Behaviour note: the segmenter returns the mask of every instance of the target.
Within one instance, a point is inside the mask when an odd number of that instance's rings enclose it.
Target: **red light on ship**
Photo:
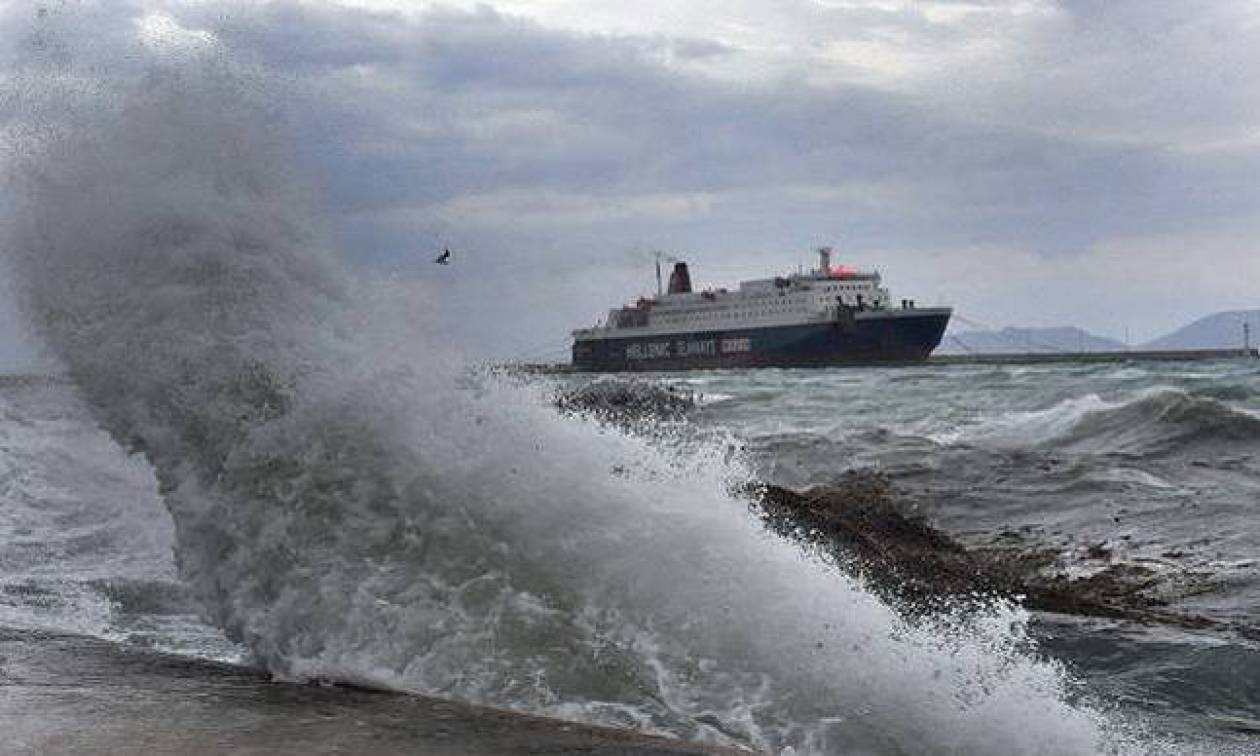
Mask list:
[[[838,265],[830,268],[829,271],[829,277],[834,278],[849,278],[858,275],[858,269],[854,267],[845,265]]]

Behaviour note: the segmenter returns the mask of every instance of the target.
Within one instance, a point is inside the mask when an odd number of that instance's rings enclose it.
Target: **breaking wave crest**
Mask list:
[[[232,67],[227,50],[212,46],[151,62],[135,74],[34,57],[22,79],[24,133],[39,135],[9,178],[19,200],[4,240],[26,311],[115,439],[149,459],[175,524],[180,572],[213,619],[277,675],[352,680],[714,741],[827,753],[1074,754],[1121,750],[1096,712],[1072,702],[1063,670],[1030,654],[1023,612],[1009,608],[932,627],[910,625],[858,584],[763,530],[727,485],[735,470],[713,456],[667,460],[646,441],[555,412],[540,393],[447,370],[435,343],[409,346],[410,334],[373,287],[357,282],[323,241],[281,143],[268,133],[276,121],[254,78]]]
[[[1190,446],[1250,443],[1260,440],[1260,417],[1250,411],[1232,406],[1220,399],[1175,388],[1153,388],[1141,392],[1127,400],[1108,402],[1093,394],[1064,401],[1046,410],[1012,413],[980,426],[963,436],[964,441],[1008,447],[1033,447],[1088,452],[1150,455],[1185,449]]]

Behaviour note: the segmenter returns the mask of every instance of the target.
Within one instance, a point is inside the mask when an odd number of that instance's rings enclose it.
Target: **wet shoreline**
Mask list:
[[[276,683],[260,670],[156,652],[149,649],[64,633],[0,628],[0,731],[6,733],[2,751],[17,756],[40,754],[184,754],[195,756],[224,753],[275,754],[425,754],[429,756],[495,756],[501,754],[621,754],[637,756],[676,754],[730,754],[734,751],[431,698],[345,686]]]

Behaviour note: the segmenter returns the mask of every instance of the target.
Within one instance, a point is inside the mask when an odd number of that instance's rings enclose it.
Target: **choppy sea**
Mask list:
[[[959,701],[956,726],[965,726],[973,695],[1050,696],[1059,705],[1089,711],[1098,742],[1025,746],[1026,753],[1142,752],[1251,753],[1260,749],[1260,569],[1254,509],[1260,487],[1260,365],[1244,361],[1107,365],[959,366],[880,369],[718,371],[637,376],[638,380],[697,399],[687,416],[630,431],[557,412],[546,404],[549,392],[465,380],[458,389],[475,405],[504,394],[599,437],[645,438],[652,451],[614,443],[609,458],[575,473],[642,482],[644,492],[673,499],[639,515],[677,524],[670,512],[691,506],[687,485],[644,482],[715,467],[800,490],[830,483],[852,469],[879,471],[928,521],[968,545],[981,546],[1017,536],[1022,548],[1054,551],[1053,569],[1076,577],[1122,566],[1140,570],[1142,587],[1157,585],[1163,610],[1206,620],[1195,625],[1043,612],[999,617],[999,624],[1027,622],[1015,640],[980,639],[983,651],[1054,671],[1052,681],[972,661],[928,676]],[[392,686],[752,748],[889,753],[915,752],[889,721],[887,741],[863,737],[857,747],[843,734],[846,718],[915,720],[915,705],[937,706],[897,687],[901,664],[931,664],[932,654],[967,656],[969,641],[945,637],[900,649],[872,637],[891,616],[838,629],[815,628],[820,650],[840,636],[862,672],[829,684],[843,691],[830,703],[804,674],[804,687],[825,698],[775,711],[798,694],[791,665],[757,691],[712,689],[696,667],[745,664],[738,649],[714,649],[705,620],[673,628],[672,650],[652,636],[655,611],[668,623],[673,597],[652,578],[654,555],[635,548],[640,535],[600,533],[595,558],[647,575],[646,586],[624,585],[636,636],[618,638],[597,624],[622,615],[614,597],[607,606],[564,607],[581,574],[511,590],[503,564],[468,553],[467,564],[453,565],[414,544],[341,558],[367,560],[374,575],[402,571],[416,582],[376,584],[372,599],[414,626],[306,614],[302,621],[328,621],[330,636],[354,626],[353,642],[298,671],[260,653],[247,634],[225,631],[177,565],[177,530],[149,461],[102,430],[80,391],[66,378],[8,376],[0,381],[0,626],[63,630],[200,658],[270,665],[281,675],[383,680]],[[525,525],[518,545],[508,533],[498,548],[526,551],[516,569],[566,555],[549,549]],[[722,529],[690,526],[682,536],[668,538],[670,548],[721,552]],[[836,573],[831,581],[808,578],[813,602],[833,588],[845,612],[879,610],[844,600],[855,588]],[[515,498],[511,490],[467,490],[465,497],[493,497],[498,507],[545,506],[546,488]],[[409,527],[404,510],[370,513],[360,532]],[[793,616],[749,617],[745,606],[731,622],[751,624],[753,633],[774,633]],[[1058,716],[1011,700],[1008,724]],[[441,653],[468,662],[482,651],[473,679],[460,680]],[[1015,742],[981,721],[979,742],[1000,750]],[[589,668],[554,659],[556,645],[591,656]],[[600,378],[568,377],[533,382],[563,389]],[[729,595],[728,575],[705,576],[718,595]],[[699,556],[669,565],[713,569],[714,559]],[[762,554],[719,556],[749,560],[738,569],[755,574]],[[551,522],[579,540],[591,525]],[[527,485],[563,487],[569,479],[543,475]],[[365,565],[333,561],[315,569],[361,571]],[[442,505],[467,517],[471,502],[445,499]],[[721,517],[754,522],[743,507],[731,507]],[[280,627],[299,637],[319,636],[321,629]],[[266,615],[284,609],[260,602],[248,610]],[[315,535],[293,531],[293,549]],[[410,615],[406,595],[419,591],[414,612]]]
[[[711,398],[698,414],[702,422],[727,428],[744,441],[762,478],[800,488],[834,480],[838,471],[856,467],[880,469],[929,520],[965,543],[984,546],[1017,537],[1025,549],[1050,549],[1058,556],[1051,569],[1069,576],[1086,576],[1106,570],[1132,569],[1140,576],[1133,588],[1153,588],[1161,609],[1203,621],[1194,630],[1159,621],[1139,622],[1055,613],[1034,615],[1032,631],[1041,653],[1064,663],[1073,677],[1125,715],[1137,713],[1157,730],[1174,733],[1206,751],[1230,742],[1244,751],[1260,751],[1260,539],[1256,508],[1260,500],[1260,364],[1244,361],[1099,365],[959,366],[882,370],[717,373],[680,380]]]

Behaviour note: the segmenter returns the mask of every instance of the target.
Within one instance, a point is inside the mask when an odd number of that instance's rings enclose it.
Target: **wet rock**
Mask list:
[[[939,600],[981,594],[1006,594],[1008,586],[1000,574],[992,573],[976,556],[933,526],[895,495],[887,478],[871,471],[850,471],[834,483],[800,492],[773,485],[757,484],[746,489],[754,501],[754,508],[772,531],[825,551],[877,592],[900,603],[920,607],[935,605]]]
[[[1085,552],[1085,556],[1090,559],[1101,560],[1105,560],[1111,558],[1113,551],[1106,542],[1099,542],[1088,547]]]
[[[1225,627],[1202,616],[1169,608],[1174,601],[1210,589],[1210,577],[1185,571],[1161,572],[1140,564],[1116,562],[1090,574],[1070,575],[1062,567],[1060,550],[1038,543],[1034,534],[1006,530],[996,534],[988,543],[967,547],[936,528],[894,489],[886,477],[874,471],[858,470],[849,472],[831,484],[798,491],[768,484],[751,484],[744,489],[755,511],[772,531],[823,552],[895,605],[912,614],[998,598],[1016,599],[1033,610],[1198,628],[1213,627],[1244,633],[1248,628]],[[1115,555],[1100,543],[1086,555],[1094,559],[1110,558]]]
[[[591,415],[601,420],[622,424],[656,420],[673,421],[681,420],[698,405],[693,392],[639,380],[617,379],[602,379],[560,392],[552,399],[555,406],[566,413]]]

